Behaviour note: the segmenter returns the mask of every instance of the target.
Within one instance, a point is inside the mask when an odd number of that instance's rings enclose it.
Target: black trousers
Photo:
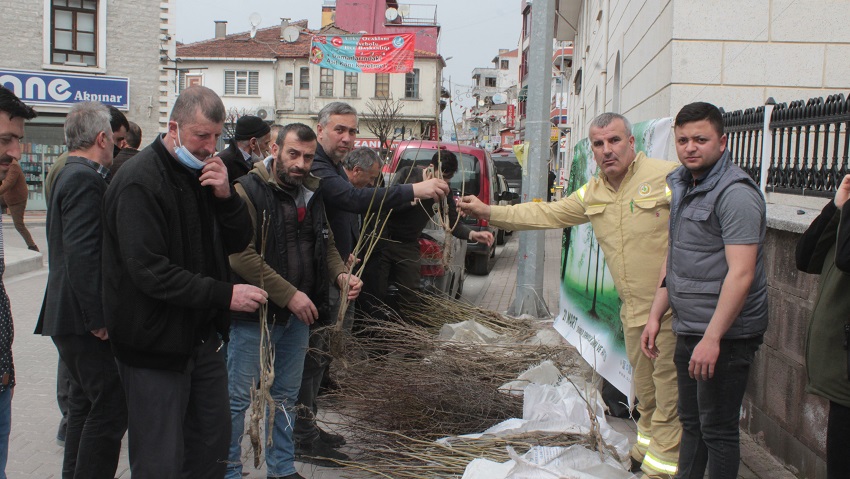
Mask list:
[[[52,338],[70,375],[70,386],[68,394],[68,420],[62,472],[63,479],[81,478],[94,479],[102,478],[111,479],[115,477],[122,439],[127,429],[127,408],[114,357],[108,342],[89,335],[78,335],[56,336]]]
[[[827,479],[845,479],[850,477],[850,436],[850,408],[834,402],[830,400],[830,406],[828,419],[827,438]]]
[[[231,426],[225,359],[221,351],[216,351],[220,343],[217,334],[213,333],[204,343],[196,347],[185,371],[176,371],[132,367],[118,360],[118,367],[127,399],[129,416],[129,459],[133,479],[220,479],[224,477],[230,442]]]

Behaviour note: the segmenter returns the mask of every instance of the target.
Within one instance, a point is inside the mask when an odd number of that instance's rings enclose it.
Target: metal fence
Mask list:
[[[724,122],[730,150],[734,161],[768,192],[787,193],[801,195],[831,197],[848,170],[850,142],[850,101],[842,94],[828,96],[825,101],[822,97],[774,105],[771,98],[765,106],[724,113]],[[769,113],[769,122],[765,123],[765,112]]]

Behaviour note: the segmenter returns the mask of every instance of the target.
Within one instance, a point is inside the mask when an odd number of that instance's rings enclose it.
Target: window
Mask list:
[[[486,77],[485,80],[485,87],[496,87],[496,78],[494,77]]]
[[[405,75],[405,98],[419,98],[419,69],[414,69]]]
[[[320,68],[320,87],[319,96],[329,97],[333,97],[333,70],[326,68]]]
[[[51,54],[50,63],[54,64],[80,66],[97,66],[98,53],[97,49],[98,41],[97,35],[98,27],[98,0],[52,0],[51,9]]]
[[[385,99],[390,97],[390,77],[388,73],[377,73],[375,79],[375,97]]]
[[[300,67],[300,74],[299,83],[300,85],[299,90],[309,90],[310,86],[309,75],[309,67]]]
[[[258,89],[259,72],[255,71],[229,71],[225,70],[225,95],[259,95]]]
[[[503,70],[508,70],[509,68],[509,60],[505,60],[504,59],[500,60],[500,69]]]
[[[289,72],[288,71],[285,75],[285,86],[293,86],[293,73]]]
[[[190,73],[189,70],[178,70],[178,78],[177,93],[180,93],[187,88],[194,86],[203,85],[203,75],[198,73]]]
[[[358,89],[358,74],[355,72],[344,72],[344,97],[357,97]]]

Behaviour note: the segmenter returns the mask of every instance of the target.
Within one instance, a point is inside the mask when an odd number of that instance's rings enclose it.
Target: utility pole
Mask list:
[[[523,175],[522,191],[527,192],[532,201],[546,201],[547,196],[545,191],[548,183],[548,161],[549,157],[551,124],[549,119],[551,96],[551,83],[552,69],[551,65],[555,18],[555,0],[535,0],[532,7],[532,19],[528,59],[529,65],[527,111],[525,130],[529,144],[529,151],[526,161],[527,175]],[[527,314],[538,318],[549,317],[551,314],[543,298],[545,235],[544,231],[521,231],[519,237],[517,283],[515,299],[508,312],[512,315]]]

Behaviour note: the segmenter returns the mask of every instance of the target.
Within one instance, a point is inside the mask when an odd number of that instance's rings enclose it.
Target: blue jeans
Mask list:
[[[0,479],[6,479],[5,467],[7,463],[12,410],[11,406],[12,398],[12,392],[13,388],[9,387],[0,393]]]
[[[272,433],[273,445],[265,451],[268,476],[285,476],[296,472],[294,465],[294,446],[292,436],[292,428],[295,418],[295,405],[300,387],[310,328],[293,315],[285,325],[270,326],[270,337],[275,353],[274,364],[275,378],[270,391],[277,407]],[[260,331],[259,323],[240,321],[232,321],[227,361],[232,428],[230,449],[226,474],[226,479],[242,479],[241,442],[245,428],[245,412],[250,405],[250,389],[259,382],[259,353]],[[265,432],[261,440],[265,445]]]
[[[674,358],[677,371],[677,380],[679,392],[678,412],[682,428],[677,479],[702,479],[708,464],[710,479],[736,479],[740,458],[739,425],[741,404],[747,384],[750,366],[762,341],[762,337],[722,340],[713,378],[703,381],[689,378],[688,366],[692,354],[702,336],[678,336]]]

